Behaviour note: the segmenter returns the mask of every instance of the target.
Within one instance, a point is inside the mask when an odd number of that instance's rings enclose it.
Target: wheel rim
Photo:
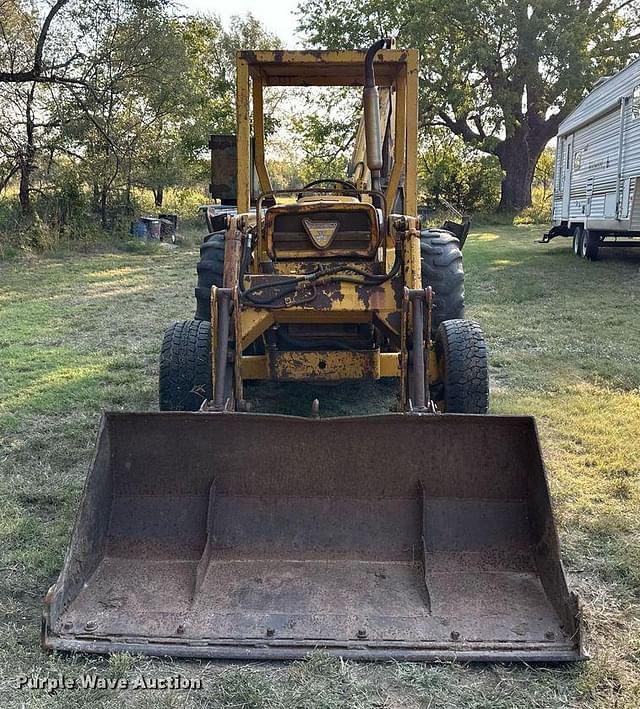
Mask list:
[[[583,234],[582,238],[581,249],[581,254],[583,258],[587,258],[588,244],[588,233],[586,230]]]
[[[573,251],[575,255],[580,255],[580,247],[581,235],[582,231],[579,226],[574,230],[573,243]]]

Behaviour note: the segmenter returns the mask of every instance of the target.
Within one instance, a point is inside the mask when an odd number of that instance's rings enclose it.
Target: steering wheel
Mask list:
[[[328,184],[339,185],[345,189],[339,191],[345,191],[352,192],[354,196],[361,200],[361,196],[356,186],[351,182],[336,178],[332,178],[330,179],[319,179],[308,183],[302,187],[302,191],[306,191],[312,189],[312,188],[322,184]]]

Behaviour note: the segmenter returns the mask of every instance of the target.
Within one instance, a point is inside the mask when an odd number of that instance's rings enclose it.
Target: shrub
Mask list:
[[[514,224],[543,224],[548,223],[551,219],[551,194],[546,195],[538,188],[534,188],[532,195],[532,205],[524,210],[514,218]]]

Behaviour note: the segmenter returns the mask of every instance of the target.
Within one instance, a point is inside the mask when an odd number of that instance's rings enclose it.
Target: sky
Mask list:
[[[300,0],[179,0],[180,4],[188,11],[218,14],[226,24],[232,15],[244,15],[250,13],[259,19],[269,31],[278,35],[283,42],[284,48],[296,48],[298,43],[295,31],[296,19],[293,13]]]

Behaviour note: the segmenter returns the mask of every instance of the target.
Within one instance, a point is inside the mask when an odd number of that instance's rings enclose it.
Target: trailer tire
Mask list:
[[[435,339],[435,350],[441,380],[434,388],[440,391],[432,393],[432,398],[442,403],[445,413],[487,414],[489,399],[489,384],[486,346],[483,334],[478,324],[468,320],[456,319],[444,322],[438,328]]]
[[[583,231],[582,226],[578,225],[574,228],[573,233],[572,245],[573,253],[577,256],[581,256],[582,247]]]
[[[427,229],[421,231],[420,238],[422,287],[432,286],[434,293],[432,322],[434,330],[444,321],[464,318],[464,278],[463,259],[459,240],[451,232],[441,229]]]
[[[598,256],[600,244],[600,236],[596,233],[588,229],[584,229],[583,232],[581,244],[581,253],[582,257],[588,260],[594,261],[598,260]]]
[[[159,408],[163,411],[198,411],[204,400],[212,399],[211,355],[211,339],[210,322],[202,320],[187,320],[173,323],[165,332],[160,355],[159,390]]]
[[[197,265],[197,285],[195,291],[196,305],[195,320],[211,320],[210,300],[211,286],[223,287],[224,263],[224,231],[208,234],[200,248],[200,260]]]

